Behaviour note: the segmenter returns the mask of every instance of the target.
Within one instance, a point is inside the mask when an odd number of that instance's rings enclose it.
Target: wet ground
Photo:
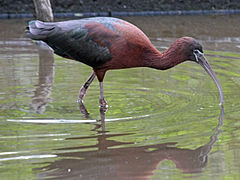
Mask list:
[[[24,35],[24,26],[28,20],[0,20],[0,164],[0,171],[1,179],[167,179],[189,178],[194,179],[240,179],[240,94],[239,90],[240,84],[240,16],[165,16],[163,17],[129,17],[125,19],[137,25],[144,31],[159,50],[165,50],[177,38],[183,36],[192,36],[198,39],[203,44],[206,56],[216,73],[222,86],[225,98],[224,109],[219,106],[219,95],[214,83],[203,69],[195,63],[187,62],[166,71],[161,71],[145,68],[141,68],[109,71],[104,82],[105,97],[110,106],[105,114],[99,111],[98,102],[99,91],[98,82],[95,80],[89,89],[85,98],[84,104],[89,114],[84,114],[79,110],[77,99],[79,89],[91,73],[91,68],[80,63],[62,58],[53,54],[46,49],[35,44]]]

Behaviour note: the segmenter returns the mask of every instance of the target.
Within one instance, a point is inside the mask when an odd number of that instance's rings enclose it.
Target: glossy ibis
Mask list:
[[[103,93],[103,80],[107,70],[140,67],[148,67],[163,70],[171,68],[178,64],[188,60],[193,61],[199,64],[204,68],[214,81],[218,89],[220,96],[220,104],[223,104],[223,93],[219,82],[213,70],[204,56],[202,47],[194,38],[188,37],[183,37],[178,39],[165,51],[161,53],[153,46],[149,39],[139,28],[128,22],[117,18],[107,17],[96,17],[77,20],[72,20],[60,22],[42,22],[37,20],[29,22],[29,25],[25,31],[28,37],[35,40],[41,40],[45,42],[53,49],[55,53],[63,57],[75,60],[91,66],[93,68],[93,72],[87,81],[80,89],[78,101],[81,102],[89,86],[96,76],[98,78],[100,86],[100,107],[106,107],[107,105]]]

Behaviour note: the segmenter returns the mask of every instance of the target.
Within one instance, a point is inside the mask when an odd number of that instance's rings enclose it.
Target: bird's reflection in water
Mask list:
[[[52,85],[54,77],[54,58],[52,50],[51,50],[47,47],[46,46],[41,44],[41,46],[38,46],[39,58],[39,78],[38,83],[35,90],[34,95],[32,98],[32,106],[35,113],[37,113],[41,114],[45,112],[46,107],[48,103],[52,101],[52,100],[50,97],[51,92],[52,88]]]
[[[221,131],[220,128],[223,123],[224,110],[222,106],[220,113],[218,125],[215,129],[208,143],[193,150],[191,149],[174,147],[178,142],[174,142],[136,147],[113,148],[118,146],[125,145],[131,146],[132,142],[118,142],[114,140],[109,140],[110,137],[125,136],[130,134],[110,134],[101,130],[98,135],[94,136],[70,138],[65,140],[75,140],[77,141],[85,139],[97,139],[97,144],[93,145],[57,149],[60,150],[69,152],[56,154],[61,158],[51,163],[47,166],[41,169],[43,171],[39,174],[39,177],[43,176],[45,177],[49,176],[54,177],[57,179],[108,179],[147,179],[153,175],[159,164],[161,162],[165,160],[171,160],[176,166],[179,169],[184,173],[200,173],[207,164],[208,159],[208,155],[217,139],[218,136]],[[84,151],[84,149],[89,149],[89,148],[97,150]],[[103,113],[101,117],[103,118],[104,113]]]

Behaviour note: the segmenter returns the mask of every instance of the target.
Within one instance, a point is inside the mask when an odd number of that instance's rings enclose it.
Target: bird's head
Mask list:
[[[172,46],[176,48],[175,51],[176,51],[180,54],[182,54],[182,61],[193,61],[198,63],[199,62],[199,58],[203,53],[203,49],[201,44],[197,42],[194,38],[190,37],[183,37],[178,39],[177,39]]]
[[[214,81],[218,89],[220,96],[220,105],[224,104],[223,103],[223,95],[221,86],[215,74],[207,60],[204,55],[203,49],[201,44],[197,42],[194,38],[188,37],[185,37],[181,38],[176,41],[179,45],[179,49],[184,53],[185,61],[188,60],[193,61],[201,65]]]

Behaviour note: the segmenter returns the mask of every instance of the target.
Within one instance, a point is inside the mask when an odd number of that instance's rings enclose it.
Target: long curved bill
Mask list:
[[[210,65],[204,56],[203,53],[199,56],[198,57],[198,62],[205,70],[210,76],[214,81],[218,89],[220,97],[220,104],[218,105],[223,105],[224,99],[222,89],[220,84],[216,76],[214,71],[212,69]]]

